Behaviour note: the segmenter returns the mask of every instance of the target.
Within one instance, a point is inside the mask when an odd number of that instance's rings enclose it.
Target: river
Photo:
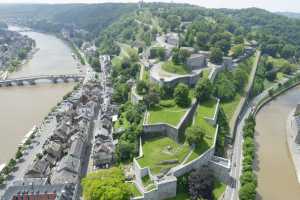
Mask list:
[[[257,148],[256,169],[258,181],[258,199],[269,200],[300,200],[300,185],[298,182],[290,154],[288,148],[286,138],[286,122],[289,114],[300,101],[300,86],[294,88],[272,101],[262,108],[262,109],[258,114],[256,118],[256,142]]]
[[[73,83],[62,83],[58,84],[40,84],[33,86],[14,87],[4,88],[0,88],[0,125],[1,129],[0,136],[1,136],[0,143],[0,164],[6,162],[14,156],[17,147],[27,132],[31,130],[34,125],[39,125],[43,118],[48,114],[52,107],[56,105],[62,98],[67,93],[72,90],[75,84]],[[22,32],[36,41],[36,46],[38,50],[30,60],[19,70],[9,76],[11,78],[38,75],[74,74],[79,72],[75,61],[72,57],[71,49],[61,40],[51,35],[31,31],[29,32]],[[17,27],[10,27],[11,30],[19,30]]]

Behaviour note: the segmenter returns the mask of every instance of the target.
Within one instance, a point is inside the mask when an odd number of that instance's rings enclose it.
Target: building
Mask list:
[[[114,145],[112,141],[108,142],[104,142],[104,143],[100,141],[96,141],[95,145],[94,146],[93,158],[94,160],[94,165],[98,167],[108,166],[112,164],[114,157]]]
[[[179,37],[177,33],[169,33],[165,35],[165,41],[166,43],[175,47],[178,47],[179,45]]]
[[[70,155],[68,155],[64,157],[63,158],[54,172],[51,178],[51,184],[55,184],[72,183],[78,183],[79,180],[81,175],[81,161],[77,158]]]
[[[207,60],[205,56],[201,54],[192,54],[187,60],[187,66],[191,71],[194,70],[200,69],[206,67],[207,65]]]
[[[43,178],[47,177],[50,172],[50,163],[44,158],[36,160],[29,168],[28,168],[26,173],[25,174],[25,178]]]
[[[30,184],[23,185],[24,183],[23,184],[10,186],[5,192],[1,200],[76,200],[77,198],[77,190],[78,186],[74,184],[58,184],[54,185],[44,184],[40,185]]]

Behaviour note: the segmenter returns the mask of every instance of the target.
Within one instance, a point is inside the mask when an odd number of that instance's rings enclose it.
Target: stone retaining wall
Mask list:
[[[131,90],[131,103],[135,105],[139,103],[139,102],[143,100],[143,97],[137,94],[136,91],[136,86],[134,85]]]
[[[231,181],[230,173],[230,169],[231,163],[230,165],[230,160],[215,156],[209,162],[209,168],[213,170],[215,177],[216,177],[220,180],[219,181],[229,184]]]
[[[219,111],[220,103],[220,99],[217,99],[217,103],[215,109],[213,117],[209,118],[211,117],[205,117],[205,120],[212,125],[215,126],[217,122],[217,119]]]
[[[176,127],[166,123],[148,124],[147,125],[144,119],[143,132],[143,138],[148,139],[148,138],[152,138],[158,136],[167,136],[177,142],[180,136],[181,133],[182,135],[185,129],[189,124],[191,120],[192,120],[198,104],[196,100],[194,100],[190,108],[189,108]],[[149,114],[147,113],[144,115],[146,116]]]

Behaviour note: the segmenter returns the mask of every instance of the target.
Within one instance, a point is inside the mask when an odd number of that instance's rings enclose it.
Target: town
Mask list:
[[[0,167],[0,196],[2,200],[41,199],[79,199],[181,200],[198,199],[221,200],[243,200],[256,199],[260,190],[257,153],[267,145],[258,148],[256,138],[261,138],[261,118],[266,108],[289,90],[295,90],[300,82],[299,49],[295,43],[287,40],[277,32],[273,35],[264,29],[260,31],[249,14],[269,15],[292,26],[294,21],[280,15],[253,8],[244,13],[239,10],[211,10],[187,4],[149,3],[140,2],[136,4],[75,5],[85,9],[98,8],[106,12],[110,9],[124,9],[125,15],[113,16],[110,22],[99,25],[91,19],[89,26],[76,21],[72,25],[68,22],[56,23],[56,17],[37,20],[33,17],[9,14],[7,10],[0,20],[23,28],[22,33],[1,29],[0,36],[3,42],[2,60],[1,89],[8,90],[19,88],[38,88],[47,85],[57,86],[71,84],[71,88],[41,122],[33,127],[18,146],[14,157]],[[26,31],[47,36],[68,48],[69,63],[75,68],[74,73],[63,71],[60,65],[55,74],[41,75],[22,77],[11,76],[22,64],[10,67],[13,59],[24,63],[34,59],[35,51],[52,58],[51,50],[38,49],[39,43],[26,35]],[[299,104],[286,114],[284,130],[294,168],[299,182]],[[43,13],[50,12],[45,5],[30,5],[27,9],[39,10]],[[66,12],[64,7],[57,6],[58,17],[81,9]],[[94,18],[101,14],[90,11]],[[250,22],[249,18],[254,22],[251,28],[247,27]]]

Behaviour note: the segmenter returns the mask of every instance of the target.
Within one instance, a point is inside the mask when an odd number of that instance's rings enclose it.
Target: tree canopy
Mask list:
[[[88,174],[87,177],[83,178],[82,182],[81,182],[83,189],[83,195],[86,200],[112,199],[119,200],[124,200],[129,199],[132,194],[132,192],[129,186],[125,182],[125,177],[121,169],[119,168],[113,167],[113,168],[101,170]]]

